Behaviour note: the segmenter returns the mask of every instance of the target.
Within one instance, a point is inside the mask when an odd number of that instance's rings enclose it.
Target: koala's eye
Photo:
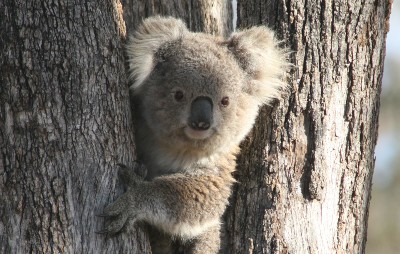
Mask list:
[[[176,91],[174,95],[175,100],[177,101],[181,101],[183,99],[184,95],[182,91]]]
[[[225,107],[227,107],[229,104],[229,97],[225,96],[227,97],[223,97],[221,101],[221,105]]]

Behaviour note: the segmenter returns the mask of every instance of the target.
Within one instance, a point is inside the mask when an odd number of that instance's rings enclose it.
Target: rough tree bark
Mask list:
[[[172,16],[184,20],[191,31],[201,31],[219,35],[228,35],[232,30],[232,8],[231,1],[223,0],[176,0],[172,1],[168,0],[123,0],[124,10],[124,17],[126,22],[128,34],[138,26],[145,17],[156,15]]]
[[[118,0],[104,1],[0,1],[1,20],[0,27],[0,195],[0,253],[150,253],[147,236],[139,227],[134,231],[130,226],[127,233],[109,238],[94,233],[102,227],[102,220],[94,217],[121,192],[117,178],[115,164],[121,162],[130,165],[134,157],[134,143],[124,62],[123,45],[126,34],[121,4]],[[124,0],[125,16],[130,30],[134,29],[143,18],[150,15],[170,15],[183,18],[192,30],[223,34],[231,29],[230,3],[226,1],[136,1]]]
[[[94,216],[100,213],[105,205],[115,199],[118,184],[115,164],[119,162],[130,164],[134,156],[134,144],[127,86],[125,76],[122,40],[126,34],[119,1],[21,1],[8,0],[0,2],[1,17],[0,30],[1,91],[0,116],[0,253],[97,253],[132,252],[143,253],[149,249],[146,235],[141,231],[105,240],[104,236],[96,235],[95,231],[101,229],[102,221]]]
[[[293,50],[292,62],[295,66],[291,72],[292,90],[287,99],[276,107],[264,108],[252,135],[243,145],[243,152],[239,159],[238,174],[239,183],[231,201],[231,206],[226,214],[228,253],[364,253],[367,233],[368,212],[374,163],[374,149],[376,144],[381,83],[385,50],[385,42],[391,5],[390,1],[306,1],[238,0],[238,28],[265,24],[275,29],[287,46]]]

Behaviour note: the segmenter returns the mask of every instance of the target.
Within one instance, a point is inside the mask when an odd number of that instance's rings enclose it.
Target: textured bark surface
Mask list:
[[[385,41],[391,4],[386,1],[365,1],[361,2],[337,1],[238,1],[238,28],[262,24],[274,28],[287,46],[293,50],[292,62],[295,66],[291,74],[292,90],[285,101],[274,107],[264,108],[252,135],[243,145],[243,152],[239,159],[238,176],[239,182],[226,215],[227,233],[227,253],[364,253],[367,232],[367,221],[374,162],[374,152],[377,136],[379,101],[385,51]]]
[[[124,15],[130,32],[146,17],[152,15],[170,15],[183,18],[192,30],[223,34],[231,29],[231,4],[225,1],[195,1],[191,2],[149,1],[124,1],[124,13],[120,1],[82,1],[78,3],[73,1],[1,1],[0,6],[2,21],[0,25],[0,82],[0,253],[146,253],[150,251],[145,233],[139,228],[135,230],[128,226],[128,232],[109,238],[94,233],[102,228],[102,220],[94,217],[121,192],[117,178],[115,163],[131,164],[134,154],[134,145],[123,52],[123,44],[126,33]]]
[[[0,253],[125,253],[129,251],[143,253],[148,250],[146,234],[139,230],[109,239],[94,233],[102,228],[102,220],[94,215],[101,213],[105,205],[114,200],[118,193],[117,170],[115,164],[119,162],[130,164],[134,155],[134,144],[127,85],[125,77],[122,40],[125,35],[125,29],[121,11],[121,4],[117,1],[8,1],[0,1],[1,18],[0,29],[0,82]]]
[[[221,0],[213,1],[215,0],[176,0],[172,1],[168,0],[151,0],[147,1],[143,0],[123,0],[125,22],[126,20],[128,34],[136,28],[144,18],[152,15],[171,16],[179,18],[185,21],[188,27],[192,31],[200,31],[218,35],[228,35],[232,29],[232,8],[231,1]]]

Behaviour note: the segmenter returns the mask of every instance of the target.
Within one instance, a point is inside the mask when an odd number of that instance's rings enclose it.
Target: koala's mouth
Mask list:
[[[184,128],[184,132],[186,136],[190,139],[195,140],[204,140],[208,138],[213,134],[213,130],[212,129],[202,130],[195,130],[187,126],[187,127]]]

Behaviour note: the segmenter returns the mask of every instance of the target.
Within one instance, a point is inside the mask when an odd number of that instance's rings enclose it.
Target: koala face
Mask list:
[[[199,156],[208,156],[216,152],[229,150],[240,142],[252,127],[260,106],[279,96],[285,85],[281,80],[286,62],[284,52],[280,51],[271,31],[266,28],[256,28],[233,34],[229,39],[222,39],[206,34],[189,32],[181,21],[176,19],[155,17],[147,19],[138,30],[127,46],[134,94],[140,102],[140,115],[159,143],[174,149],[179,153],[188,151]]]
[[[195,150],[206,155],[220,149],[230,148],[232,144],[237,144],[250,129],[258,110],[258,101],[245,91],[246,85],[249,81],[246,74],[240,67],[237,61],[227,47],[210,36],[199,34],[190,35],[162,45],[155,55],[156,63],[152,71],[144,82],[140,92],[142,100],[143,117],[160,141],[170,144],[177,148]]]

